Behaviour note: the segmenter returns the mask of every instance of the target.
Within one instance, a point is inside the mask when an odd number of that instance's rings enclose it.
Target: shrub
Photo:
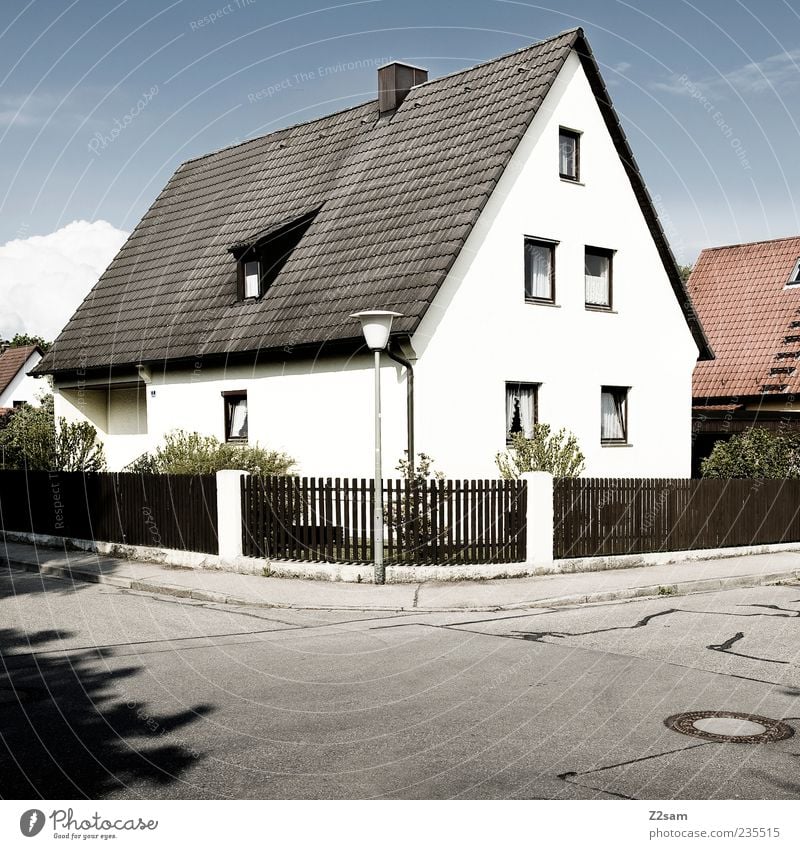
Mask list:
[[[181,430],[175,430],[165,435],[162,443],[154,452],[143,454],[127,467],[127,471],[167,474],[211,474],[224,469],[241,469],[260,476],[289,474],[297,462],[285,453],[269,450],[256,444],[248,445],[221,442],[214,437]]]
[[[701,462],[701,474],[705,478],[800,478],[800,433],[772,431],[762,428],[754,427],[732,436],[729,440],[716,443],[709,457]]]
[[[554,477],[578,477],[585,467],[585,457],[580,448],[576,436],[563,428],[552,434],[550,424],[538,423],[533,426],[533,435],[529,438],[520,433],[515,433],[512,438],[511,446],[504,452],[498,452],[495,459],[502,479],[518,479],[522,473],[534,471],[550,472]]]
[[[62,417],[56,421],[54,414],[53,395],[44,395],[39,406],[25,405],[14,411],[0,432],[0,450],[5,468],[26,468],[30,470],[95,472],[103,470],[106,466],[102,442],[98,442],[96,429],[88,422],[69,422]]]

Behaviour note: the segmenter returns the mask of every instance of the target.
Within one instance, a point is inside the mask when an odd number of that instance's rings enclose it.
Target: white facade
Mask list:
[[[415,357],[416,450],[428,453],[449,477],[497,477],[494,455],[506,446],[505,382],[538,383],[538,421],[573,430],[587,459],[586,476],[683,477],[690,473],[691,377],[698,352],[641,211],[576,54],[569,57],[515,153],[449,275],[411,341]],[[105,444],[110,468],[120,468],[176,427],[224,437],[224,391],[247,391],[250,440],[294,455],[302,475],[372,476],[372,360],[368,354],[351,358],[330,358],[224,369],[207,367],[163,372],[137,388],[109,391],[84,387],[63,388],[56,401],[58,415],[92,420]],[[385,474],[391,473],[406,447],[405,372],[385,357],[382,371]],[[526,303],[524,296],[524,236],[555,241],[555,305]],[[587,311],[584,300],[584,246],[613,249],[613,311]],[[627,444],[600,444],[600,393],[603,386],[629,387]],[[581,132],[580,184],[560,179],[558,167],[559,126]]]
[[[0,395],[0,408],[12,408],[24,403],[33,404],[38,404],[41,394],[49,392],[50,387],[47,379],[32,377],[26,373],[36,367],[43,356],[37,351],[33,351],[7,387]]]

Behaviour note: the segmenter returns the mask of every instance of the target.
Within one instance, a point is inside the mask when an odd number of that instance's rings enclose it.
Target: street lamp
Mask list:
[[[381,399],[380,376],[380,354],[387,347],[393,319],[403,314],[384,310],[364,310],[353,314],[349,317],[359,319],[367,346],[374,352],[375,398],[375,488],[373,527],[374,565],[374,579],[376,584],[383,584],[385,580],[385,570],[383,556],[383,520],[381,437]]]

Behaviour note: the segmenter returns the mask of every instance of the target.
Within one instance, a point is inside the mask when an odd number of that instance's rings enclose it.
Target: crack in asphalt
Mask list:
[[[614,791],[596,787],[573,780],[580,777],[587,776],[617,768],[630,766],[642,762],[660,758],[669,755],[688,751],[701,747],[711,745],[713,741],[708,741],[702,743],[681,747],[663,752],[656,753],[583,771],[569,771],[558,774],[557,778],[569,784],[586,789],[607,793],[624,799],[633,800],[638,797],[630,796]]]
[[[645,616],[632,625],[620,626],[616,626],[579,632],[565,632],[553,631],[533,632],[513,631],[510,636],[513,638],[539,642],[545,637],[549,636],[554,637],[573,637],[593,635],[597,634],[623,630],[632,630],[645,627],[653,620],[660,617],[670,615],[677,612],[684,612],[677,609],[669,609]]]
[[[743,639],[745,636],[744,632],[740,631],[719,645],[712,644],[707,646],[707,649],[734,656],[765,662],[777,664],[789,665],[790,661],[780,660],[750,655],[729,650],[731,646]]]

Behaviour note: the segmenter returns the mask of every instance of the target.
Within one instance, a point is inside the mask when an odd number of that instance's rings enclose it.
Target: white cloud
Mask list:
[[[760,61],[748,63],[718,75],[690,80],[690,85],[686,84],[687,75],[674,74],[666,81],[653,83],[652,88],[681,95],[691,94],[693,89],[699,90],[708,95],[713,95],[721,99],[735,91],[742,95],[758,95],[773,91],[781,93],[800,85],[800,47],[765,58]]]
[[[16,333],[27,333],[53,340],[113,258],[128,235],[104,220],[92,221],[75,221],[51,234],[10,241],[0,247],[0,338],[10,338]]]

